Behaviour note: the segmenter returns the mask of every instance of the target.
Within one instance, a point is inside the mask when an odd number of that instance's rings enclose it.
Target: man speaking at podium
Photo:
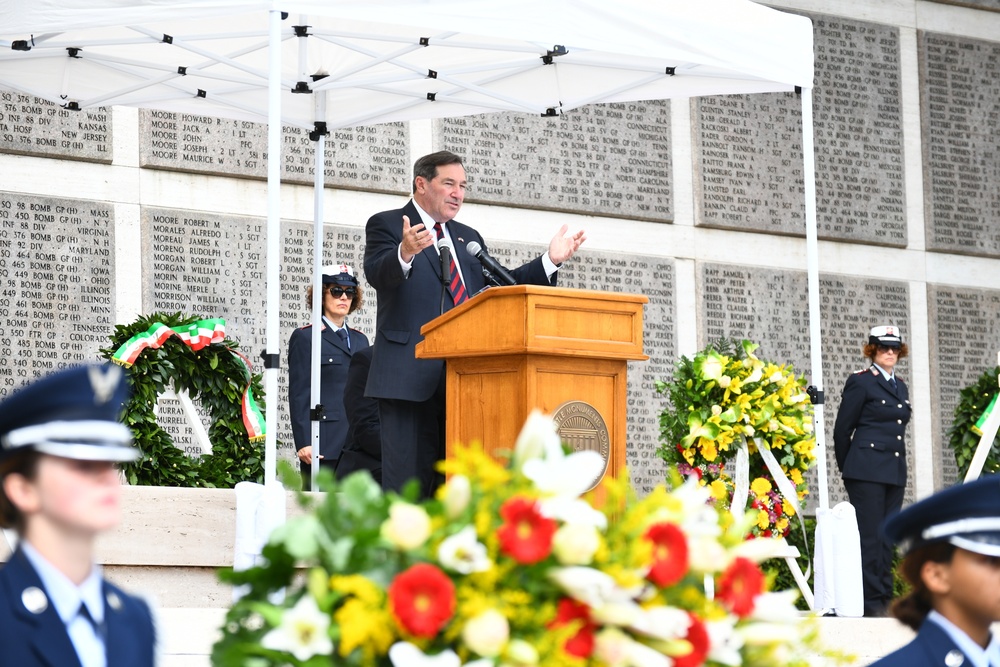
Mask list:
[[[467,179],[461,157],[446,150],[420,157],[414,165],[413,198],[401,209],[377,213],[367,221],[364,274],[377,293],[376,337],[377,341],[365,395],[379,399],[383,465],[383,489],[399,491],[409,479],[419,479],[422,497],[430,497],[441,481],[433,466],[445,456],[445,361],[436,359],[416,359],[415,349],[422,325],[470,298],[486,286],[482,265],[489,267],[492,259],[485,253],[485,240],[475,229],[454,220],[465,198]],[[509,273],[517,284],[554,285],[559,264],[569,259],[586,239],[583,230],[569,236],[565,224],[552,239],[546,253]],[[478,258],[473,256],[468,247],[479,245]],[[448,252],[438,250],[447,245]]]

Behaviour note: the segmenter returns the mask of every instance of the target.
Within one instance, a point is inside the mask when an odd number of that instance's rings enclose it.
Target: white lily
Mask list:
[[[799,595],[797,590],[792,589],[788,590],[764,593],[754,598],[754,608],[750,616],[750,620],[796,625],[801,621],[801,615],[794,603]]]
[[[291,653],[298,661],[305,661],[316,655],[332,655],[333,644],[328,632],[330,624],[330,616],[319,609],[311,595],[305,595],[292,608],[285,611],[278,626],[266,634],[261,640],[261,644],[264,648]]]
[[[601,512],[595,509],[587,502],[579,498],[564,496],[554,496],[541,499],[539,503],[539,510],[543,516],[569,524],[591,526],[602,531],[607,528],[607,517]]]
[[[514,470],[521,470],[526,461],[549,457],[550,454],[562,454],[562,443],[555,424],[551,418],[544,415],[537,408],[529,415],[516,441],[513,459]]]
[[[641,588],[634,590],[623,589],[611,576],[593,568],[578,566],[569,567],[553,568],[548,574],[549,578],[567,593],[571,597],[596,610],[613,603],[630,603],[642,593]]]
[[[478,541],[474,527],[467,526],[460,531],[442,541],[438,548],[438,561],[446,568],[464,574],[487,571],[492,567],[492,563],[488,556],[487,547]]]
[[[724,618],[719,620],[706,622],[705,625],[709,640],[710,647],[708,657],[709,661],[737,667],[742,664],[743,660],[740,650],[743,645],[742,637],[735,632],[735,618]]]
[[[393,667],[461,667],[461,660],[455,652],[449,649],[432,656],[426,655],[416,645],[406,642],[398,642],[389,648],[388,655]]]
[[[639,617],[629,625],[630,628],[646,636],[661,640],[667,641],[685,637],[691,625],[691,619],[686,611],[676,608],[664,606],[643,609]]]
[[[606,464],[602,456],[594,451],[586,450],[564,455],[561,450],[557,453],[548,453],[545,459],[532,459],[525,462],[522,469],[525,476],[532,480],[543,494],[576,498],[588,490],[604,469]]]
[[[756,538],[758,539],[747,540],[734,547],[730,552],[731,558],[743,557],[755,563],[760,563],[766,560],[779,557],[783,557],[788,551],[788,546],[784,539],[770,538]]]

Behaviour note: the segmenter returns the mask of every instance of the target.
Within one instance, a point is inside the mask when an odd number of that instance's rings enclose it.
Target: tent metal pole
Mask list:
[[[812,89],[804,86],[801,93],[802,106],[803,157],[804,161],[803,173],[805,202],[808,297],[812,384],[818,391],[823,392],[823,382],[819,280],[819,268],[815,168],[815,152],[813,118]],[[829,506],[827,461],[824,422],[824,404],[820,402],[814,405],[814,432],[816,437],[819,508],[826,510]]]
[[[267,179],[267,251],[266,302],[266,353],[269,359],[276,359],[279,353],[279,313],[280,303],[281,193],[281,53],[280,49],[281,11],[272,8],[269,13],[268,140]],[[265,485],[276,484],[276,431],[278,419],[277,401],[279,367],[266,367],[264,373],[266,401],[266,417],[267,427],[265,447],[264,478]]]
[[[313,239],[313,280],[311,375],[311,393],[310,404],[314,407],[321,403],[321,322],[323,294],[322,274],[324,237],[323,229],[324,211],[324,193],[325,133],[317,132],[318,137],[314,149],[314,216]],[[310,441],[313,446],[313,456],[311,468],[311,489],[316,491],[316,476],[319,470],[320,440],[320,422],[314,418],[311,422],[311,434]],[[315,93],[316,113],[316,121],[324,121],[326,112],[326,92]]]

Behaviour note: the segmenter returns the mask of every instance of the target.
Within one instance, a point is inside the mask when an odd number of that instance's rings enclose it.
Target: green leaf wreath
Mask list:
[[[959,477],[965,477],[981,437],[977,427],[977,422],[998,392],[998,375],[1000,367],[994,367],[983,372],[974,384],[960,391],[960,399],[954,410],[954,418],[948,434],[950,447],[954,453],[956,464],[959,469]],[[984,474],[1000,472],[1000,434],[993,441],[982,472]]]
[[[791,365],[780,365],[756,358],[754,352],[759,346],[747,340],[737,342],[723,339],[709,345],[691,359],[683,356],[678,361],[672,382],[657,382],[657,391],[666,394],[670,403],[660,414],[660,446],[658,453],[665,462],[685,475],[697,475],[719,501],[730,502],[735,488],[735,459],[744,439],[747,443],[749,463],[749,503],[757,512],[757,522],[751,531],[753,535],[766,537],[787,535],[795,512],[792,499],[784,497],[758,450],[758,444],[768,448],[795,489],[796,500],[802,500],[808,492],[804,475],[815,459],[815,441],[812,422],[813,412],[802,377],[797,377]]]
[[[262,444],[251,440],[244,422],[243,403],[247,394],[261,398],[259,406],[263,410],[263,392],[260,374],[249,371],[249,365],[236,353],[239,343],[229,338],[207,345],[196,351],[177,336],[169,336],[155,349],[150,347],[132,360],[127,372],[133,395],[125,408],[124,423],[130,427],[141,456],[137,461],[121,466],[130,485],[232,488],[239,481],[261,481],[263,477]],[[197,457],[189,456],[175,445],[171,436],[157,422],[154,410],[158,397],[172,384],[176,391],[187,391],[192,401],[199,402],[212,418],[208,432],[213,452]],[[156,313],[139,318],[131,324],[116,326],[110,347],[100,349],[104,358],[121,363],[115,356],[124,346],[161,325],[161,330],[193,326],[203,319],[180,314]]]

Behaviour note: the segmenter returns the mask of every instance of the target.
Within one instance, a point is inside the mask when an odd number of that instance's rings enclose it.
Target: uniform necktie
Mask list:
[[[450,275],[448,288],[453,300],[454,305],[458,306],[469,298],[461,277],[457,267],[453,252],[450,257]],[[441,223],[436,222],[434,227],[438,241],[444,238],[443,229]]]
[[[350,348],[349,336],[346,327],[344,327],[336,330],[336,334],[343,340],[348,349]]]
[[[889,379],[889,381],[893,389],[896,390],[897,388],[897,383],[893,375]]]

